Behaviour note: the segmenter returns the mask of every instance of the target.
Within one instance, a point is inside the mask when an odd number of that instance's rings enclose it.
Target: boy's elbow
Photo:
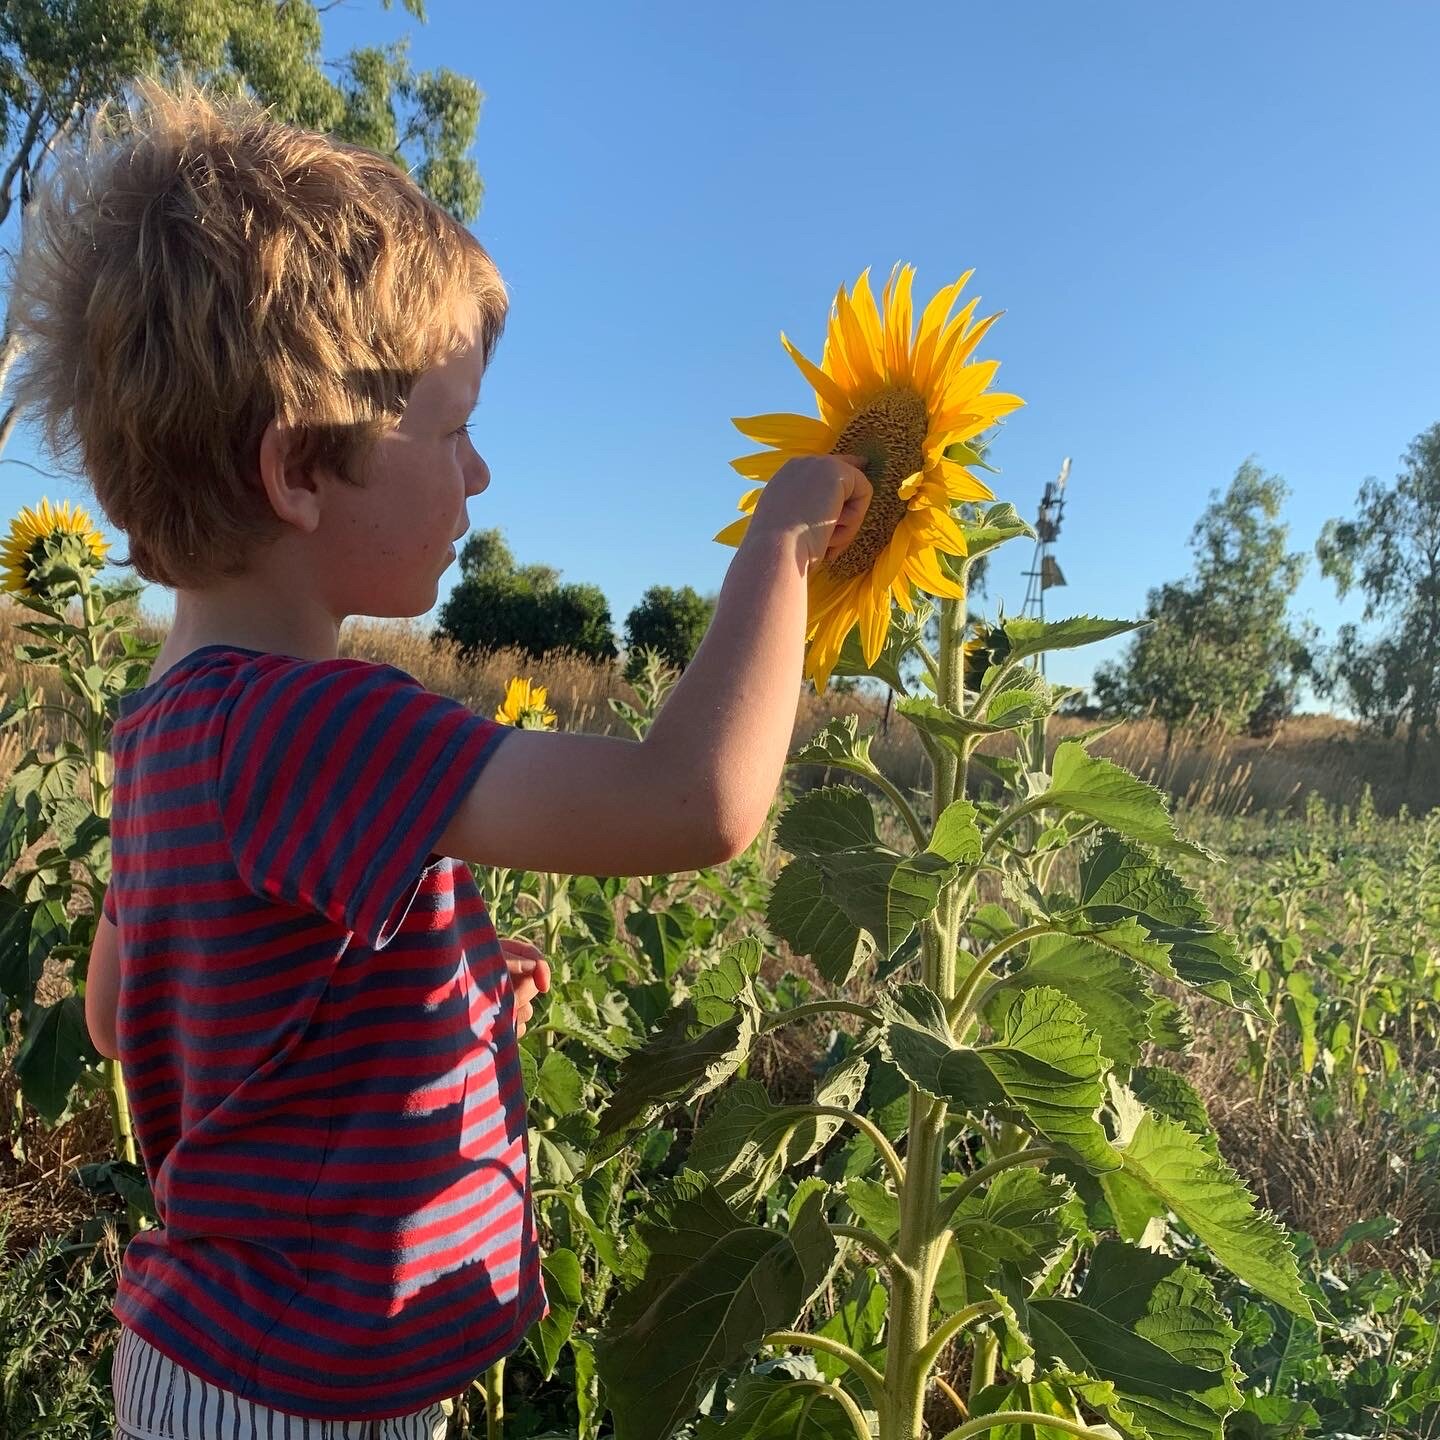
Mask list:
[[[741,856],[752,844],[765,824],[769,811],[768,801],[764,806],[737,797],[720,795],[714,798],[708,809],[705,842],[713,857],[703,862],[708,865],[725,863]]]
[[[91,1008],[87,1003],[86,1012],[86,1026],[92,1045],[104,1057],[111,1060],[118,1059],[118,1047],[113,1025],[107,1025],[100,1014],[92,1012]]]
[[[750,847],[768,820],[773,788],[766,790],[721,765],[701,771],[688,759],[672,766],[660,761],[650,769],[650,792],[654,803],[670,816],[676,860],[675,869],[702,868],[735,860]]]

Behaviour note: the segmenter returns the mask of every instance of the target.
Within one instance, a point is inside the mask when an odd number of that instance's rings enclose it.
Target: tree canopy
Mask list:
[[[1364,622],[1379,622],[1380,633],[1365,639],[1353,623],[1342,626],[1322,668],[1321,685],[1329,693],[1343,695],[1360,716],[1392,735],[1403,723],[1407,728],[1406,773],[1413,771],[1418,739],[1423,731],[1435,736],[1440,705],[1440,426],[1439,422],[1417,436],[1407,450],[1395,483],[1387,489],[1372,476],[1362,482],[1353,519],[1330,519],[1315,546],[1323,573],[1334,581],[1341,599],[1355,589],[1365,597]]]
[[[1169,737],[1194,714],[1223,717],[1234,727],[1267,734],[1293,707],[1299,681],[1310,670],[1310,632],[1289,622],[1286,609],[1304,571],[1305,554],[1285,550],[1289,528],[1277,518],[1288,491],[1283,481],[1248,460],[1241,465],[1224,495],[1215,490],[1189,541],[1196,558],[1192,577],[1151,590],[1146,607],[1147,627],[1136,635],[1122,659],[1096,670],[1095,696],[1103,709],[1130,715],[1148,710],[1163,720]]]
[[[626,647],[630,655],[626,674],[633,674],[637,665],[642,663],[639,652],[646,648],[658,651],[667,662],[678,670],[683,670],[693,656],[712,618],[715,601],[702,596],[688,584],[678,588],[656,585],[649,588],[628,615],[625,622]]]
[[[437,631],[457,642],[465,654],[515,647],[536,658],[556,650],[571,650],[594,660],[613,660],[618,652],[607,600],[597,585],[561,583],[559,571],[544,565],[518,565],[500,531],[493,529],[472,532],[459,555],[461,578],[440,609]]]
[[[483,189],[476,164],[467,155],[477,132],[482,93],[473,80],[445,67],[416,73],[408,61],[408,40],[354,50],[335,62],[322,59],[322,6],[307,0],[6,0],[0,15],[0,225],[18,201],[23,212],[52,152],[85,127],[101,103],[124,94],[127,86],[143,73],[172,78],[183,72],[229,93],[246,91],[272,107],[279,118],[378,151],[409,169],[423,190],[463,223],[479,212]],[[7,318],[0,340],[0,392],[19,349]],[[15,408],[0,404],[0,450],[17,420]],[[407,13],[424,22],[423,0],[402,0]]]

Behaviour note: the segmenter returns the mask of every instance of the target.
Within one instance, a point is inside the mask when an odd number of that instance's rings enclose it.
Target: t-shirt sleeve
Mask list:
[[[226,717],[219,764],[218,800],[221,822],[239,874],[246,887],[270,901],[317,912],[377,950],[393,939],[412,902],[439,837],[509,728],[429,690],[398,667],[348,659],[310,661],[269,659],[240,689]]]

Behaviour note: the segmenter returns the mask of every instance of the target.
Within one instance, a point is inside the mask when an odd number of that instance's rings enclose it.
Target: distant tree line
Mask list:
[[[1277,518],[1288,491],[1283,481],[1246,460],[1223,495],[1215,492],[1192,534],[1193,575],[1150,591],[1145,616],[1148,621],[1119,660],[1096,670],[1094,695],[1102,711],[1121,714],[1151,713],[1164,722],[1169,737],[1195,714],[1266,736],[1293,710],[1301,683],[1308,680],[1319,695],[1339,700],[1387,735],[1405,732],[1407,773],[1412,773],[1421,737],[1435,738],[1440,707],[1440,423],[1414,438],[1392,486],[1368,477],[1360,487],[1355,516],[1326,521],[1315,547],[1322,574],[1333,581],[1341,598],[1357,590],[1365,599],[1362,623],[1342,625],[1332,646],[1322,646],[1314,625],[1289,618],[1288,608],[1305,568],[1305,554],[1286,550],[1288,527]]]
[[[568,650],[599,662],[616,660],[620,650],[606,596],[596,585],[562,581],[559,570],[540,564],[518,564],[498,529],[472,532],[459,557],[461,577],[440,610],[436,629],[468,653],[514,647],[539,660],[551,651]],[[677,588],[658,585],[650,587],[626,617],[623,633],[627,675],[634,675],[643,649],[657,650],[670,665],[683,670],[693,656],[714,612],[714,597],[705,598],[688,585]]]

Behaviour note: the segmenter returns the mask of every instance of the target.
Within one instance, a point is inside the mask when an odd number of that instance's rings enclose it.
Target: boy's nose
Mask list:
[[[491,478],[490,470],[483,458],[476,452],[472,466],[467,468],[467,484],[466,491],[467,495],[474,495],[483,492],[489,485]]]

